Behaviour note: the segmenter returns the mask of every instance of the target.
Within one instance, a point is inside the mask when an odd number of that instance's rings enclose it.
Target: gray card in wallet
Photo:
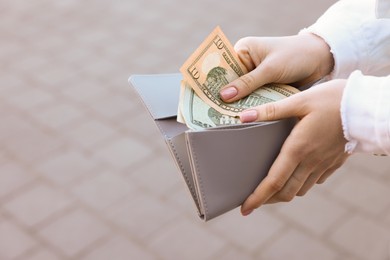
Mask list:
[[[189,130],[187,126],[176,121],[180,90],[181,74],[159,74],[155,75],[134,75],[129,78],[130,84],[134,87],[146,106],[164,138],[177,166],[182,174],[198,210],[199,216],[206,221],[216,217],[241,205],[267,174],[283,143],[294,125],[294,120],[290,119],[259,124],[244,124],[210,128],[202,130]]]

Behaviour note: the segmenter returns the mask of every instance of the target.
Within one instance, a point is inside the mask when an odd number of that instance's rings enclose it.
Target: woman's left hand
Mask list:
[[[278,120],[295,116],[299,121],[295,126],[283,145],[279,154],[270,169],[268,174],[250,196],[246,199],[241,208],[242,215],[247,215],[257,208],[264,204],[290,201],[296,196],[303,196],[315,183],[322,183],[338,168],[344,163],[348,156],[344,151],[346,140],[343,135],[340,113],[340,106],[342,94],[347,80],[332,80],[279,101],[270,103],[243,111],[240,116],[242,122],[266,121]]]

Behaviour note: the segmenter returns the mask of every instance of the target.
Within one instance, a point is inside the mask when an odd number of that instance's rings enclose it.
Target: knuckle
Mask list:
[[[285,145],[282,146],[281,151],[286,156],[300,162],[304,161],[306,166],[309,164],[312,165],[317,165],[317,164],[324,159],[315,157],[314,153],[316,148],[312,147],[313,145],[314,144],[307,143],[307,138],[303,136],[299,136],[295,135],[292,132],[285,142]],[[310,155],[310,160],[304,160],[309,157]],[[308,168],[312,168],[310,167],[305,167]]]
[[[245,37],[240,39],[239,39],[234,46],[235,51],[237,52],[247,49],[247,44],[250,40],[250,37]]]
[[[327,178],[321,178],[315,183],[317,184],[321,184],[325,183],[326,179]]]
[[[278,197],[280,201],[285,202],[289,202],[293,200],[295,196],[295,194],[291,192],[285,191],[286,192],[281,192]]]
[[[280,180],[276,178],[271,178],[268,183],[268,184],[270,188],[273,192],[278,192],[282,190],[285,184],[284,181]]]
[[[307,192],[307,190],[301,190],[295,195],[301,197],[305,195]]]
[[[297,183],[301,185],[306,181],[308,177],[308,173],[300,174],[295,173],[293,174],[292,174],[290,178],[291,178],[291,182],[292,181],[295,183]]]
[[[246,94],[248,94],[254,90],[256,86],[255,85],[255,80],[253,76],[249,73],[246,74],[239,78],[241,84],[240,85],[243,91],[245,91]]]
[[[275,118],[276,114],[276,109],[274,103],[268,103],[263,106],[265,106],[264,108],[265,112],[264,116],[265,114],[265,120],[273,120]]]
[[[281,69],[280,68],[277,64],[277,62],[275,62],[269,58],[268,59],[264,61],[261,65],[262,69],[264,75],[275,75],[277,71]]]

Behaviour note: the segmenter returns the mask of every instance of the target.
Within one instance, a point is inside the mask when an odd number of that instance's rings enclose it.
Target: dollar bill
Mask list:
[[[180,70],[186,83],[190,86],[201,100],[216,111],[223,115],[227,115],[233,117],[237,116],[237,114],[245,109],[263,104],[267,102],[274,101],[293,94],[299,90],[289,86],[274,84],[266,90],[270,97],[264,95],[264,91],[263,86],[246,97],[238,101],[230,103],[223,102],[219,95],[220,89],[230,82],[247,73],[245,66],[241,62],[234,50],[232,45],[219,27],[216,27],[213,31],[188,59],[183,65]],[[187,102],[185,106],[189,105]]]
[[[182,92],[179,105],[180,115],[181,119],[179,120],[186,124],[188,128],[195,130],[225,125],[232,125],[241,123],[238,118],[222,114],[213,108],[203,101],[185,81],[182,81],[181,86],[181,90]]]
[[[196,130],[200,130],[206,128],[228,125],[242,124],[239,118],[220,113],[220,112],[210,106],[201,99],[189,85],[186,81],[182,81],[181,86],[181,92],[182,90],[180,101],[179,108],[183,122],[191,129]],[[283,87],[286,91],[276,91],[280,89],[280,85],[272,84],[268,84],[260,89],[258,93],[260,100],[256,103],[260,105],[270,102],[276,101],[296,93],[298,90],[292,87],[285,85]]]

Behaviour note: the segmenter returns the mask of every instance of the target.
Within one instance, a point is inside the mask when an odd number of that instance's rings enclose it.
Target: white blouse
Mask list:
[[[301,31],[313,33],[323,38],[329,45],[335,61],[334,70],[325,79],[348,78],[341,103],[341,113],[344,135],[348,142],[346,146],[346,153],[361,152],[390,155],[390,0],[341,0],[332,6],[311,26]]]

